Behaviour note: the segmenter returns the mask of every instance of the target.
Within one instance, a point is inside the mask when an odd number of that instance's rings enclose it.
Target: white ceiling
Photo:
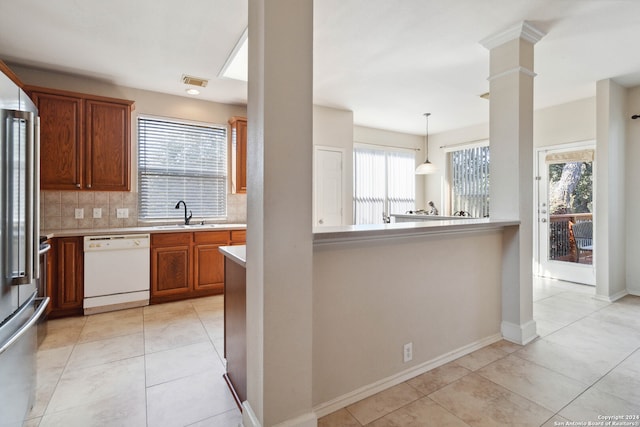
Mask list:
[[[430,133],[488,122],[488,102],[478,97],[488,90],[488,52],[478,42],[525,19],[548,34],[536,45],[535,109],[595,95],[595,81],[609,77],[628,87],[640,85],[640,0],[315,0],[314,24],[314,100],[316,104],[353,110],[355,124],[424,135],[424,112],[431,112]],[[247,83],[216,77],[247,25],[247,2],[237,0],[194,0],[180,2],[165,0],[22,0],[9,9],[8,0],[1,0],[0,27],[0,58],[8,62],[92,77],[120,85],[186,96],[185,87],[179,80],[183,74],[211,79],[199,98],[226,103],[246,103]]]

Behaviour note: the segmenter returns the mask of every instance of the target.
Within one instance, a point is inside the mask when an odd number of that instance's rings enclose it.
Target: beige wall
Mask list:
[[[502,262],[502,230],[460,234],[436,235],[335,244],[315,245],[313,261],[313,400],[315,407],[336,399],[344,404],[345,395],[431,361],[458,349],[499,333],[501,320],[500,289]],[[403,364],[403,344],[413,342],[413,361]]]
[[[137,134],[136,118],[140,114],[226,125],[229,118],[233,116],[246,116],[246,107],[218,103],[119,86],[96,80],[79,76],[44,71],[11,64],[11,68],[25,84],[131,100],[136,101],[132,117],[132,178],[131,192],[104,192],[44,191],[41,198],[41,227],[46,230],[88,228],[118,228],[138,225],[137,216]],[[246,196],[229,194],[227,200],[228,222],[246,223]],[[115,208],[129,208],[129,220],[117,219]],[[92,219],[92,210],[95,206],[102,208],[102,219]],[[76,220],[74,216],[75,208],[84,208],[84,220]]]

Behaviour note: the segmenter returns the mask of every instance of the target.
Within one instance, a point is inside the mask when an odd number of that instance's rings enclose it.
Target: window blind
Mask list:
[[[354,149],[354,224],[374,224],[383,222],[383,214],[402,213],[415,209],[415,158],[414,153],[358,147]]]
[[[222,218],[226,216],[227,157],[227,128],[218,126],[180,122],[157,118],[138,117],[139,169],[139,217],[144,220],[184,218],[184,209],[174,209],[178,200],[184,200],[195,218]]]
[[[467,211],[472,217],[489,217],[489,179],[490,153],[488,145],[471,148],[454,151],[450,153],[452,175],[451,198],[452,213],[460,211]]]

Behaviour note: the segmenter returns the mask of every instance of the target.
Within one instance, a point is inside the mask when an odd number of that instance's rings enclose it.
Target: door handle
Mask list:
[[[543,223],[546,223],[547,221],[547,219],[546,218],[542,218],[540,221]]]
[[[35,293],[28,302],[27,302],[19,312],[19,314],[33,306],[34,301],[42,301],[34,313],[26,323],[16,332],[0,345],[0,355],[9,348],[37,322],[44,312],[51,298],[47,297],[43,299],[39,298],[35,298]]]

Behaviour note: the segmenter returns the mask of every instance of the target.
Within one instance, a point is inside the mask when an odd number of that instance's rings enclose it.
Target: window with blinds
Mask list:
[[[415,209],[415,154],[412,152],[378,149],[357,146],[354,150],[354,224],[370,224],[383,223],[383,215],[402,213]]]
[[[489,167],[490,163],[489,146],[479,146],[450,152],[451,182],[451,200],[452,214],[459,212],[468,212],[471,216],[480,218],[489,216]]]
[[[176,202],[183,199],[195,218],[226,218],[227,170],[227,134],[226,127],[203,124],[197,124],[150,117],[138,117],[138,138],[139,154],[138,158],[139,218],[143,220],[172,219],[184,219],[184,209],[175,209]]]

